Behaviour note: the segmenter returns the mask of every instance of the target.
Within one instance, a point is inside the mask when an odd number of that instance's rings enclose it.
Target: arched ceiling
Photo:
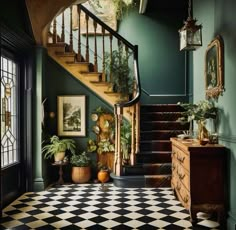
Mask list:
[[[68,7],[73,4],[77,4],[86,2],[88,0],[25,0],[33,32],[35,40],[38,45],[46,45],[47,39],[47,35],[49,27],[51,23],[55,16],[56,16],[61,12]]]

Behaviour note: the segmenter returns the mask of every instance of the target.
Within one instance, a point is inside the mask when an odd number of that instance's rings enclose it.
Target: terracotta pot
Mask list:
[[[109,172],[108,170],[100,170],[97,175],[98,179],[101,183],[104,183],[108,181],[110,177]]]
[[[90,165],[89,167],[77,167],[73,166],[72,169],[72,181],[77,184],[78,183],[84,183],[88,182],[91,178],[91,169]]]
[[[55,154],[54,155],[54,160],[55,162],[62,161],[63,161],[65,156],[65,152],[59,152]]]

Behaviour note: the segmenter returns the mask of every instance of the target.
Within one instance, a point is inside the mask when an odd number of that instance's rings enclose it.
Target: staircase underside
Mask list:
[[[48,55],[61,66],[66,70],[74,77],[78,80],[86,87],[93,92],[99,97],[113,107],[121,98],[119,93],[112,92],[110,83],[101,81],[103,73],[99,72],[94,72],[90,70],[90,63],[86,62],[76,62],[76,53],[72,52],[66,52],[66,43],[58,43],[56,44],[47,44],[48,51]],[[128,118],[130,115],[129,108],[124,108],[124,117]]]

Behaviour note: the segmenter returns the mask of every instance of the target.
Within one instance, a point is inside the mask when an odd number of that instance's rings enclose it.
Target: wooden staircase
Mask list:
[[[179,105],[170,104],[166,105],[141,105],[140,112],[140,152],[136,156],[136,165],[124,167],[123,176],[119,178],[113,176],[114,182],[115,185],[121,187],[169,187],[171,178],[171,146],[170,137],[174,137],[179,134],[183,133],[183,131],[189,129],[189,124],[183,125],[176,121],[181,113],[182,109]]]

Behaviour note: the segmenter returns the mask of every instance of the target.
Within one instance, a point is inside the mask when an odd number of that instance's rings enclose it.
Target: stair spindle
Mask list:
[[[105,68],[105,38],[104,40],[105,36],[105,30],[102,26],[102,73],[103,71],[102,77],[102,81],[106,82],[104,81],[106,81]]]
[[[63,42],[65,42],[65,27],[64,16],[64,12],[63,10],[62,17],[62,26],[61,39],[60,41]]]
[[[55,18],[53,21],[53,44],[56,44],[57,42],[57,30],[56,25],[57,23]]]
[[[97,72],[98,72],[98,68],[97,57],[97,25],[96,21],[93,21],[94,29],[94,71]]]
[[[88,23],[89,17],[86,13],[85,17],[86,23],[86,61],[89,62],[89,45],[88,30]]]
[[[73,38],[72,23],[72,5],[70,8],[70,36],[69,45],[70,43],[69,47],[69,51],[72,52],[73,52]]]
[[[77,61],[80,62],[82,61],[81,48],[81,18],[80,20],[81,14],[81,9],[79,4],[77,5],[78,21],[78,50],[77,57]]]
[[[110,77],[109,82],[113,81],[112,80],[112,52],[113,52],[112,48],[113,50],[112,46],[112,42],[113,38],[112,34],[109,34],[110,42],[110,61],[111,59],[110,64],[110,72],[109,79]]]

